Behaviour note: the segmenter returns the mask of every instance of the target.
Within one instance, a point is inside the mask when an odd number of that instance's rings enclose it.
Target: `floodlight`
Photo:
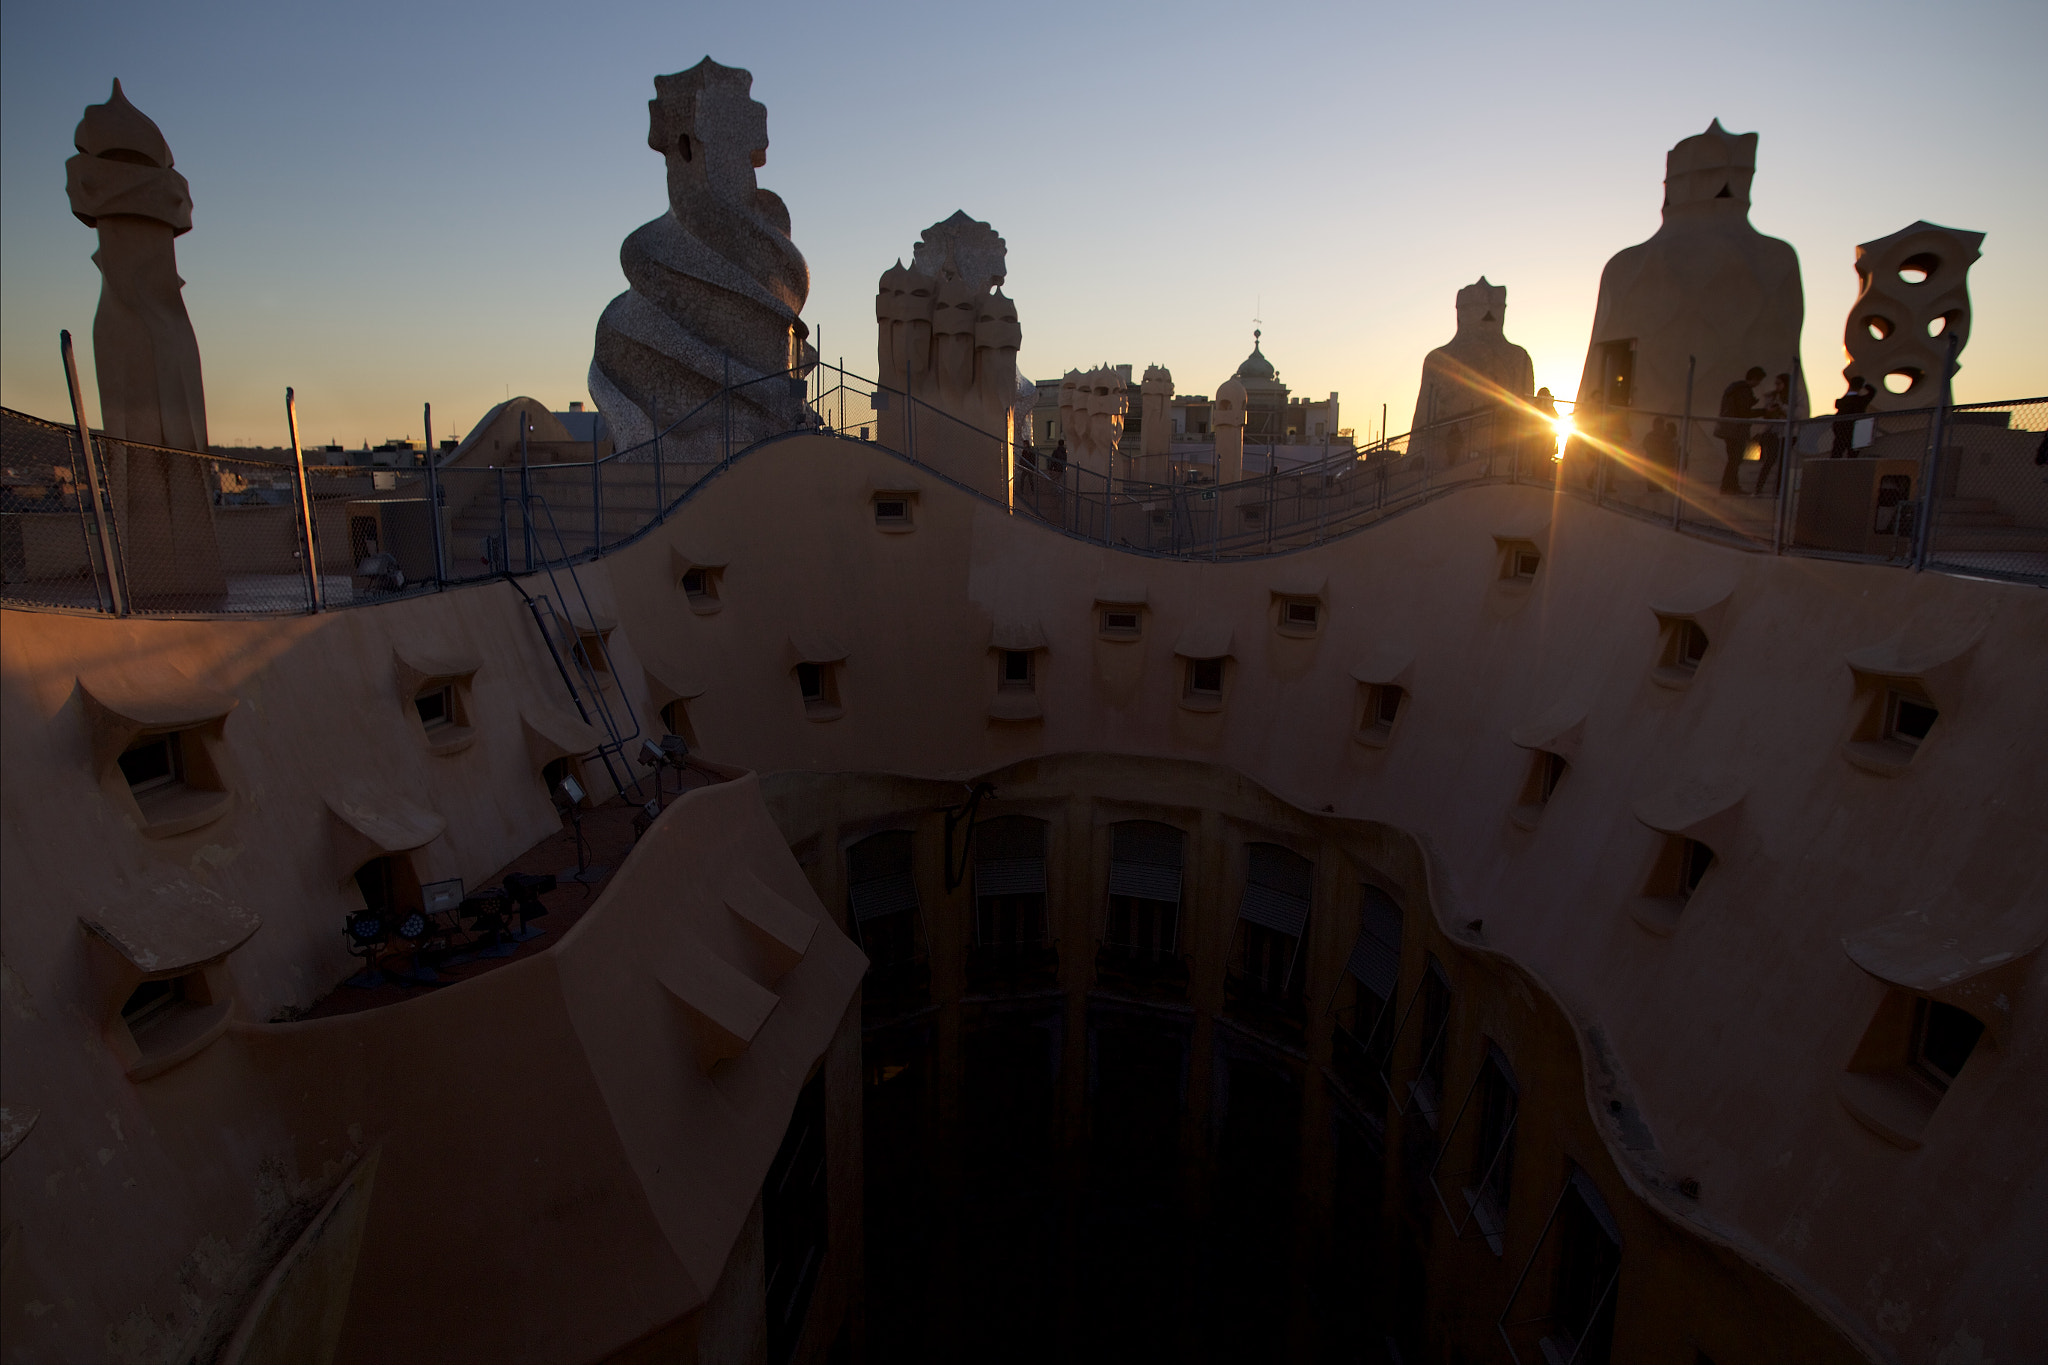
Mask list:
[[[651,820],[659,817],[662,812],[661,801],[657,798],[644,803],[642,810]]]
[[[425,912],[429,914],[443,913],[456,910],[461,906],[464,900],[463,883],[460,878],[446,880],[423,884],[421,888]]]
[[[679,765],[689,757],[690,750],[684,736],[669,734],[661,737],[659,744],[662,751],[669,759]]]
[[[375,911],[366,909],[351,913],[347,919],[344,932],[354,945],[368,946],[382,943],[389,937],[382,915]]]
[[[397,927],[397,934],[400,938],[416,941],[424,938],[428,932],[430,923],[425,913],[419,910],[414,910],[407,913]]]
[[[653,739],[649,738],[643,741],[639,756],[639,760],[643,766],[658,767],[667,762],[667,754],[664,748]]]
[[[565,776],[561,780],[558,788],[573,806],[580,806],[586,799],[586,793],[573,776]]]

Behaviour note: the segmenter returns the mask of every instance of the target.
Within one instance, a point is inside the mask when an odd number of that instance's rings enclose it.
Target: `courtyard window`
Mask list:
[[[1916,1073],[1940,1090],[1946,1091],[1959,1075],[1984,1032],[1983,1024],[1967,1012],[1945,1003],[1921,997],[1914,1002],[1910,1055],[1910,1064]]]

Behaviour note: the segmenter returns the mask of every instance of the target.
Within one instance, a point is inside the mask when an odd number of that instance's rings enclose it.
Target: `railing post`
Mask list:
[[[1779,485],[1774,502],[1773,554],[1783,554],[1783,548],[1790,473],[1795,452],[1796,429],[1793,415],[1796,408],[1796,399],[1801,377],[1800,361],[1795,353],[1789,372],[1785,413],[1778,472]]]
[[[591,551],[593,558],[601,552],[603,547],[602,514],[601,466],[599,462],[597,424],[593,417],[591,445],[591,465],[593,508],[593,540]]]
[[[509,521],[504,467],[500,466],[496,468],[498,500],[500,515],[500,533],[492,566],[494,571],[510,572],[509,543]]]
[[[311,501],[309,483],[296,418],[295,391],[289,386],[286,393],[287,418],[296,476],[305,546],[310,611],[317,612],[324,608],[324,596],[318,560],[317,525]]]
[[[80,504],[89,496],[92,506],[89,527],[96,535],[107,580],[107,610],[122,616],[127,615],[127,605],[111,525],[111,503],[106,494],[85,414],[71,337],[68,330],[60,330],[60,347],[80,450],[83,458],[86,488]],[[87,524],[82,524],[82,532],[87,531]]]
[[[531,512],[532,495],[531,491],[527,412],[522,409],[518,415],[520,430],[520,498],[522,510],[522,537],[524,570],[530,574],[533,570],[534,533]]]
[[[1950,331],[1941,388],[1931,425],[1930,437],[1923,461],[1922,487],[1913,564],[1915,572],[1923,571],[1930,551],[1935,510],[1936,488],[1947,417],[1952,400],[1952,382],[1959,345],[1958,335]]]
[[[424,404],[424,422],[426,457],[426,483],[436,586],[445,586],[447,576],[444,535],[441,523],[441,502],[437,468],[437,454],[433,439],[431,419],[431,402]]]
[[[1689,355],[1680,441],[1673,481],[1674,501],[1672,519],[1673,530],[1681,529],[1684,472],[1689,453],[1696,363],[1696,357]]]

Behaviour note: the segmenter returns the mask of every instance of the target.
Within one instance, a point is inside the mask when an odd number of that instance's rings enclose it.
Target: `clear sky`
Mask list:
[[[283,388],[296,385],[308,441],[419,436],[421,401],[435,403],[437,437],[459,432],[509,391],[561,406],[581,398],[597,315],[621,288],[619,241],[665,207],[662,162],[644,143],[652,77],[712,57],[751,70],[773,142],[760,182],[784,196],[813,277],[806,317],[851,370],[873,374],[875,280],[930,224],[961,208],[1003,233],[1025,340],[1019,366],[1036,379],[1104,361],[1170,365],[1180,391],[1209,393],[1247,352],[1255,313],[1270,356],[1299,395],[1341,391],[1346,425],[1406,427],[1423,355],[1452,334],[1454,291],[1482,274],[1510,289],[1507,333],[1533,353],[1539,384],[1575,389],[1604,260],[1656,230],[1664,152],[1714,119],[1762,135],[1752,222],[1798,248],[1806,285],[1805,363],[1825,401],[1854,287],[1853,246],[1922,219],[1988,233],[1971,282],[1976,326],[1957,385],[1966,402],[2048,392],[2048,4],[2041,0],[1536,4],[779,4],[136,3],[0,2],[0,403],[54,418],[67,416],[55,337],[72,329],[95,421],[89,335],[98,292],[93,235],[67,212],[63,165],[83,106],[105,99],[112,76],[165,131],[197,206],[178,256],[203,357],[214,442],[281,444]]]

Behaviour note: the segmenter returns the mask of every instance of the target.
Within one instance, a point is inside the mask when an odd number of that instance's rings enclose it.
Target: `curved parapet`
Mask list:
[[[621,265],[631,287],[608,305],[598,323],[588,385],[621,450],[650,439],[657,429],[689,414],[729,384],[747,385],[731,398],[731,439],[736,446],[790,428],[803,413],[801,377],[810,365],[806,326],[797,318],[808,294],[808,267],[789,236],[790,216],[778,195],[757,186],[755,170],[766,162],[766,108],[750,97],[751,74],[707,59],[685,72],[656,78],[648,141],[666,161],[670,211],[635,230],[621,247]]]

